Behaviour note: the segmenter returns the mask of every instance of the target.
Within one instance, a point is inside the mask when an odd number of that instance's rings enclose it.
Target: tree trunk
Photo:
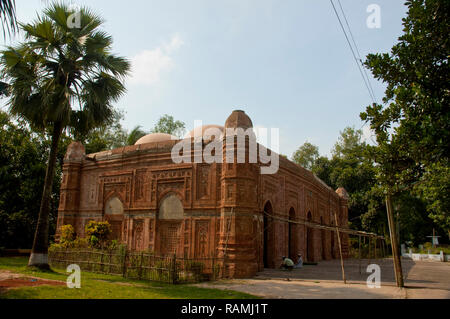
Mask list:
[[[391,195],[387,193],[386,198],[386,204],[388,221],[389,227],[391,244],[393,257],[395,274],[396,282],[398,287],[404,287],[403,274],[402,275],[401,257],[399,253],[399,243],[397,238],[397,234],[395,228],[395,224],[393,214],[393,210],[392,206]]]
[[[49,218],[50,204],[56,161],[59,141],[62,133],[62,127],[61,123],[55,123],[53,128],[52,139],[48,162],[46,172],[42,197],[36,230],[33,243],[31,254],[29,259],[28,266],[35,266],[44,269],[49,269],[48,260],[48,246]]]

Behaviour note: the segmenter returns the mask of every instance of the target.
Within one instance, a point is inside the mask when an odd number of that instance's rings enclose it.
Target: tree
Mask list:
[[[450,234],[450,168],[448,164],[446,165],[441,162],[431,164],[429,167],[427,167],[421,180],[417,185],[414,191],[421,196],[427,201],[428,211],[430,212],[429,217],[433,219],[435,223],[441,226],[445,230]]]
[[[119,110],[114,110],[114,114],[110,123],[106,123],[80,135],[74,127],[70,132],[74,139],[80,141],[84,144],[86,153],[89,154],[126,146],[128,136],[126,130],[122,126],[121,121],[124,117],[123,112]]]
[[[387,106],[377,105],[369,106],[362,115],[363,120],[368,120],[375,130],[385,132],[391,130],[399,141],[406,144],[407,150],[416,161],[425,162],[434,162],[443,158],[449,158],[450,113],[448,109],[450,93],[448,89],[450,84],[448,57],[450,39],[447,34],[450,27],[450,2],[437,0],[413,0],[405,2],[408,7],[408,16],[403,20],[404,33],[393,47],[390,54],[369,54],[365,63],[377,79],[386,83],[387,87],[383,101]]]
[[[142,137],[148,134],[140,128],[142,127],[138,125],[131,130],[127,137],[127,145],[134,145],[138,139],[139,140]]]
[[[31,132],[23,121],[13,122],[6,112],[0,111],[0,247],[13,248],[31,248],[32,235],[37,219],[37,214],[45,173],[46,148],[40,136]]]
[[[403,19],[404,33],[389,54],[369,54],[365,63],[376,78],[387,84],[383,105],[374,104],[366,108],[366,112],[361,113],[361,119],[369,121],[376,134],[378,146],[372,149],[372,156],[377,163],[378,181],[384,189],[386,197],[386,205],[396,270],[397,285],[402,286],[403,282],[393,214],[392,197],[400,192],[417,186],[426,169],[433,175],[433,163],[438,162],[448,166],[450,123],[449,76],[450,72],[448,62],[449,43],[448,30],[450,26],[450,2],[435,0],[413,0],[405,2],[408,8],[407,18]]]
[[[4,38],[6,34],[6,33],[11,34],[11,32],[16,32],[18,29],[16,18],[15,7],[15,1],[13,0],[0,0],[0,17],[2,24]]]
[[[6,38],[6,33],[10,34],[16,32],[18,28],[17,29],[17,24],[15,10],[15,0],[0,0],[0,19],[2,23],[3,35]],[[5,83],[0,81],[0,98],[2,95],[6,95],[8,85]]]
[[[84,132],[111,121],[114,114],[112,102],[117,101],[125,91],[122,81],[129,71],[130,66],[128,61],[111,53],[112,39],[104,31],[98,30],[104,21],[85,7],[76,12],[80,24],[76,27],[66,22],[74,15],[67,5],[54,3],[30,24],[19,24],[25,35],[25,42],[1,52],[0,63],[3,69],[2,74],[9,86],[8,91],[10,95],[8,103],[11,113],[29,122],[33,129],[46,131],[51,137],[51,143],[38,219],[29,265],[48,269],[48,237],[50,200],[59,141],[65,128],[72,127]]]
[[[319,157],[319,148],[316,146],[308,142],[306,142],[301,146],[300,146],[298,150],[294,153],[292,157],[293,161],[305,168],[309,170],[311,170],[313,167],[316,161]]]
[[[347,127],[342,131],[341,130],[340,135],[332,150],[333,157],[341,158],[348,157],[346,158],[353,157],[363,158],[362,150],[365,146],[365,144],[362,140],[362,130],[357,130],[352,127]]]
[[[361,224],[361,217],[369,211],[369,204],[376,204],[372,207],[378,207],[379,202],[372,191],[375,181],[375,170],[373,162],[364,155],[368,146],[362,139],[362,132],[351,127],[346,127],[340,134],[332,150],[332,155],[331,160],[323,156],[319,157],[314,163],[311,171],[328,185],[335,189],[342,187],[346,189],[349,195],[349,221],[351,221],[353,228],[374,231],[378,232],[380,224],[384,221],[377,219],[376,222]],[[372,216],[379,210],[371,211]]]
[[[151,133],[162,133],[171,134],[178,137],[182,137],[184,133],[185,129],[185,123],[182,122],[177,120],[175,122],[174,117],[167,114],[164,114],[158,121],[155,126],[151,131]]]

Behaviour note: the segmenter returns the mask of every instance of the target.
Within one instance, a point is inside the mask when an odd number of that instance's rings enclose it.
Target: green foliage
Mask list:
[[[85,134],[77,134],[76,131],[72,130],[73,135],[74,139],[82,142],[85,146],[86,154],[94,153],[98,152],[112,149],[120,147],[127,145],[127,132],[122,126],[121,122],[124,118],[124,113],[120,110],[114,110],[114,114],[112,119],[110,123],[105,124],[91,130]]]
[[[174,117],[167,114],[165,114],[159,119],[155,126],[151,131],[151,133],[162,133],[171,134],[177,137],[182,137],[185,130],[185,123],[182,122],[177,120],[175,122]]]
[[[341,130],[340,135],[332,150],[333,157],[338,158],[352,158],[363,159],[363,151],[366,145],[362,141],[362,130],[357,130],[352,127],[347,127],[342,131]]]
[[[383,207],[383,199],[378,196],[372,189],[375,184],[375,169],[373,161],[367,158],[365,153],[368,147],[366,143],[362,141],[362,132],[351,127],[346,127],[340,134],[338,140],[333,147],[331,160],[324,156],[319,157],[313,161],[311,169],[314,174],[334,189],[341,187],[345,188],[349,195],[349,220],[353,228],[373,231],[383,233],[385,220],[384,215],[379,215],[380,211],[379,207]]]
[[[448,163],[436,162],[427,167],[421,180],[416,186],[415,191],[418,195],[422,196],[427,202],[427,208],[430,213],[429,217],[433,219],[436,224],[440,225],[445,229],[450,230],[450,167]]]
[[[76,238],[76,234],[73,226],[69,224],[61,226],[60,233],[59,243],[64,247],[71,247],[73,243]]]
[[[16,32],[18,29],[16,18],[16,14],[15,1],[13,0],[0,0],[0,18],[3,30],[3,33],[4,39],[7,32],[10,36],[10,34]]]
[[[63,131],[67,128],[72,129],[74,135],[84,135],[94,128],[111,123],[115,117],[113,105],[125,92],[123,81],[131,66],[126,59],[112,54],[112,39],[99,27],[104,23],[101,18],[85,7],[78,9],[80,27],[73,28],[67,22],[74,12],[67,4],[54,2],[37,19],[30,23],[20,25],[23,32],[25,41],[14,46],[9,46],[0,52],[0,77],[7,85],[7,103],[11,114],[28,122],[34,131],[42,133],[47,132],[51,138],[51,142],[43,188],[39,216],[41,222],[37,224],[33,246],[33,250],[46,251],[48,247],[49,227],[51,223],[51,198],[53,182],[58,170],[57,157]]]
[[[447,108],[450,104],[449,77],[450,71],[448,61],[448,56],[450,39],[448,33],[450,26],[450,2],[437,0],[414,0],[405,2],[408,7],[407,17],[403,20],[404,34],[398,38],[399,42],[393,46],[390,53],[369,54],[365,63],[375,77],[387,84],[383,101],[387,106],[375,105],[369,106],[362,115],[363,120],[369,120],[379,139],[384,140],[389,134],[391,128],[394,132],[391,137],[401,142],[405,142],[404,149],[408,151],[414,159],[422,161],[433,161],[443,158],[448,158],[449,153],[450,115]]]
[[[301,166],[305,168],[310,170],[314,166],[316,161],[319,157],[319,148],[316,146],[308,142],[306,142],[301,146],[300,146],[298,150],[292,155],[292,160]]]
[[[3,69],[1,74],[8,84],[9,104],[11,112],[25,119],[36,128],[46,129],[59,123],[62,128],[68,126],[75,129],[81,134],[106,123],[110,123],[114,116],[112,104],[122,96],[125,90],[121,80],[126,76],[130,67],[126,59],[111,54],[112,42],[110,37],[99,29],[104,21],[85,7],[79,9],[81,28],[71,28],[65,22],[73,12],[67,5],[60,3],[52,3],[40,17],[31,23],[21,25],[26,41],[15,46],[11,46],[1,52],[0,63]]]
[[[13,121],[10,115],[0,110],[0,246],[7,248],[31,248],[34,230],[37,220],[44,181],[50,143],[47,137],[43,134],[33,133],[25,122],[20,120]],[[57,210],[59,199],[60,176],[61,170],[59,165],[53,183],[50,207],[50,233],[54,233],[56,227]],[[64,155],[66,139],[62,139],[60,143],[61,152],[57,154],[57,162],[61,163]]]
[[[376,79],[383,81],[387,86],[383,100],[384,105],[370,105],[360,116],[362,120],[368,121],[376,134],[377,146],[369,149],[369,154],[377,164],[377,181],[386,193],[393,194],[405,191],[418,194],[428,201],[428,211],[437,224],[449,231],[449,212],[448,181],[449,155],[450,113],[448,108],[450,104],[449,77],[450,71],[448,62],[449,42],[448,31],[450,27],[450,2],[435,0],[412,0],[406,2],[408,9],[407,17],[403,20],[404,32],[398,43],[393,46],[390,53],[369,54],[365,63]]]
[[[142,137],[146,135],[147,133],[141,129],[141,126],[135,126],[130,132],[127,137],[127,145],[134,145],[138,139],[139,140]]]
[[[110,224],[106,221],[89,221],[85,226],[85,231],[86,237],[91,246],[97,248],[101,248],[106,246],[108,238],[111,233],[111,228]]]

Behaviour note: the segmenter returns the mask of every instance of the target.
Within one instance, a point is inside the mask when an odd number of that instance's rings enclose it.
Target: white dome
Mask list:
[[[223,136],[224,128],[223,126],[212,124],[208,125],[204,125],[200,127],[198,127],[186,134],[184,138],[186,139],[189,138],[196,137],[195,134],[199,134],[201,131],[201,134],[204,140],[211,140],[213,136],[216,138],[221,137]]]
[[[173,140],[177,140],[178,138],[170,134],[162,133],[150,133],[152,134],[148,134],[142,137],[136,141],[135,145],[142,144],[167,141]]]

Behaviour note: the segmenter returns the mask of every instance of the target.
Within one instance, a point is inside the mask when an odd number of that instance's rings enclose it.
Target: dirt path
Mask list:
[[[62,281],[43,279],[38,277],[28,276],[22,274],[14,273],[10,271],[6,270],[0,270],[0,290],[29,286],[53,285],[66,285],[66,283]]]

